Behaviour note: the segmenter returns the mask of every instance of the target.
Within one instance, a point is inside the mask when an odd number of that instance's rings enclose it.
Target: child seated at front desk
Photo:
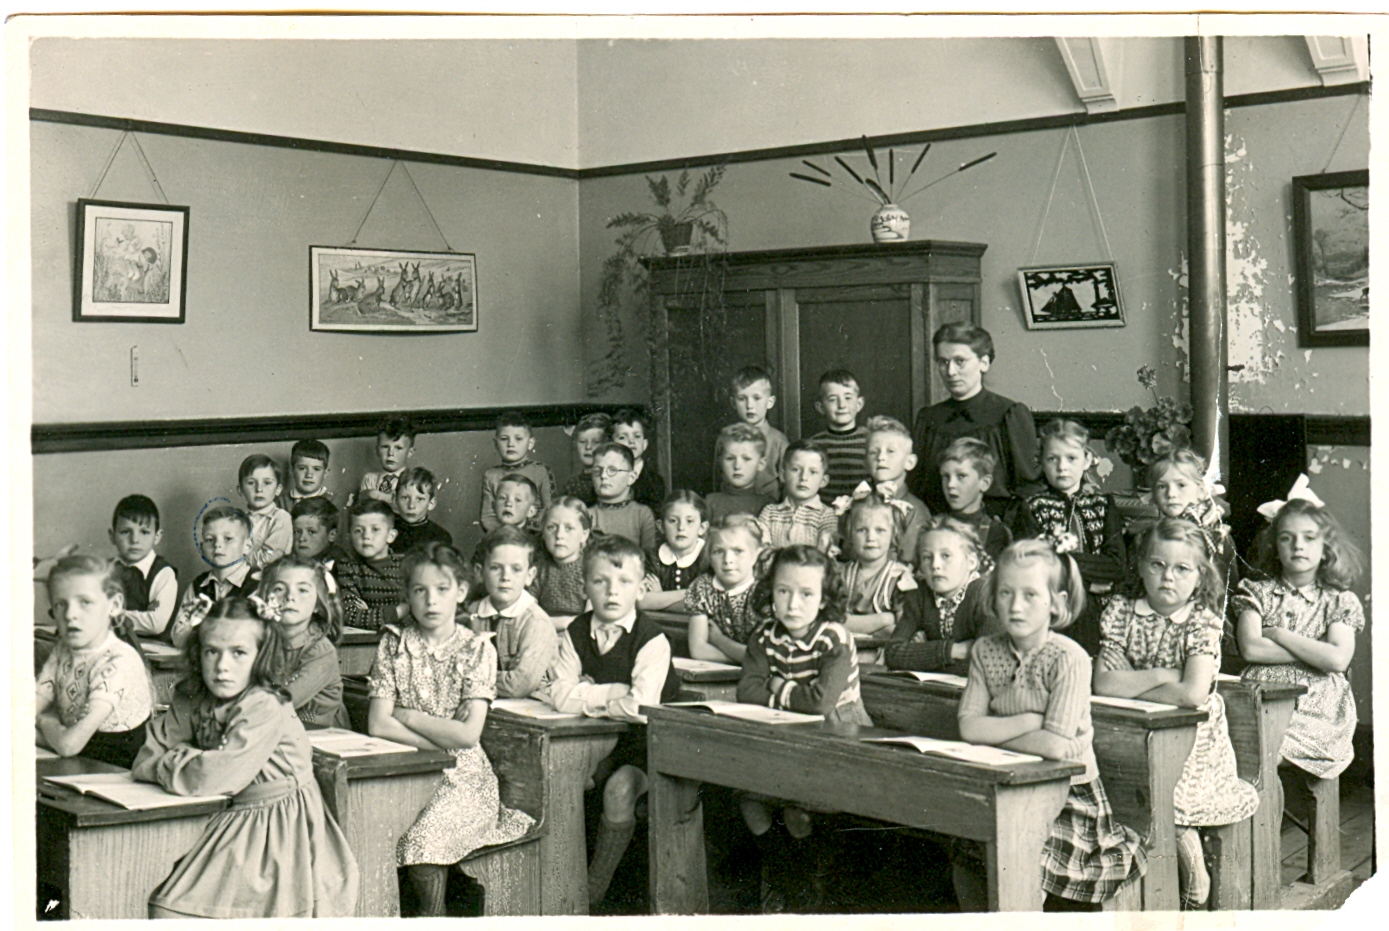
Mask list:
[[[591,543],[583,555],[585,587],[593,609],[578,616],[561,636],[551,699],[558,711],[644,723],[639,707],[673,700],[679,689],[679,680],[672,667],[670,643],[657,624],[638,611],[637,601],[643,590],[646,563],[641,548],[623,536],[605,536]],[[632,727],[622,734],[610,756],[598,764],[595,781],[610,773],[603,784],[603,813],[588,870],[589,907],[603,901],[613,876],[635,832],[635,802],[647,792],[645,727]]]
[[[983,603],[984,580],[980,578],[981,546],[972,526],[961,523],[950,515],[935,515],[918,542],[925,585],[904,594],[900,618],[883,653],[884,663],[891,669],[922,671],[943,671],[967,676],[969,651],[975,639],[988,631],[989,621]]]

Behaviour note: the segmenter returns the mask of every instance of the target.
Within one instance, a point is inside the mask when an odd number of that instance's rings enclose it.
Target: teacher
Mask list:
[[[1027,405],[999,396],[983,387],[983,378],[994,360],[994,345],[989,331],[968,323],[949,323],[939,328],[933,336],[934,361],[951,397],[919,411],[913,429],[914,448],[920,462],[909,478],[909,488],[936,513],[948,513],[950,509],[943,493],[938,468],[938,457],[952,441],[966,436],[986,442],[997,461],[992,482],[985,495],[986,510],[998,517],[1004,516],[1010,496],[1036,493],[1040,474],[1037,435],[1032,415]]]

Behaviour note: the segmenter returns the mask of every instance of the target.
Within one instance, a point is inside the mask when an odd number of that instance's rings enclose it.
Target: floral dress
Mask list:
[[[692,615],[704,615],[725,635],[738,644],[747,644],[764,620],[752,610],[752,596],[756,587],[750,579],[743,587],[728,591],[710,574],[698,576],[691,584],[685,595],[685,609]]]
[[[535,582],[528,590],[536,597],[542,609],[551,616],[575,616],[586,611],[587,594],[584,586],[583,563],[582,556],[566,564],[556,563],[548,553],[538,555],[537,563],[538,571]]]
[[[1358,718],[1350,683],[1345,673],[1322,671],[1301,662],[1277,664],[1250,664],[1243,672],[1244,681],[1305,685],[1307,692],[1298,698],[1279,753],[1285,759],[1319,778],[1336,778],[1354,758],[1352,742]],[[1259,613],[1263,627],[1280,627],[1320,641],[1333,623],[1342,623],[1359,633],[1366,623],[1359,598],[1352,592],[1334,590],[1315,583],[1297,590],[1280,578],[1271,580],[1241,580],[1234,600],[1235,615],[1251,610]]]
[[[493,700],[496,696],[497,657],[489,642],[461,624],[447,641],[431,647],[412,625],[402,629],[388,624],[383,630],[369,684],[369,697],[391,699],[396,705],[451,720],[469,699]],[[455,765],[445,771],[441,786],[397,844],[397,865],[428,864],[455,864],[477,848],[516,840],[535,823],[529,815],[501,806],[497,778],[480,744],[471,747],[449,751],[455,758]]]
[[[1156,613],[1143,598],[1132,600],[1120,595],[1111,599],[1101,617],[1100,659],[1112,668],[1142,670],[1163,668],[1181,671],[1190,657],[1203,654],[1214,659],[1209,694],[1197,710],[1207,711],[1208,719],[1197,725],[1194,746],[1187,759],[1174,792],[1176,823],[1183,826],[1215,826],[1235,823],[1253,815],[1259,804],[1257,789],[1238,778],[1236,759],[1230,738],[1223,700],[1214,687],[1220,660],[1221,619],[1205,608],[1190,604],[1169,617]]]

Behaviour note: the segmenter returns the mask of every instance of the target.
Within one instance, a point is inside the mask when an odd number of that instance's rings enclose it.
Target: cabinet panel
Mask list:
[[[911,364],[910,303],[907,293],[892,299],[841,300],[807,303],[798,291],[801,409],[801,436],[809,436],[824,429],[824,420],[814,408],[820,375],[832,368],[846,368],[857,376],[866,401],[864,415],[885,414],[910,423],[911,413]]]

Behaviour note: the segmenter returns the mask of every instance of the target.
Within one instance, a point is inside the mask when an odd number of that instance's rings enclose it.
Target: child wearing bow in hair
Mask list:
[[[1314,780],[1336,778],[1354,759],[1352,742],[1357,722],[1356,706],[1346,672],[1354,655],[1356,635],[1366,624],[1360,598],[1349,589],[1364,567],[1360,551],[1301,475],[1285,501],[1275,500],[1257,508],[1269,522],[1256,536],[1253,563],[1266,577],[1241,580],[1234,603],[1240,652],[1249,664],[1243,672],[1243,681],[1300,684],[1308,690],[1298,698],[1280,749],[1281,760],[1293,768],[1279,767],[1293,815],[1305,810],[1307,788]]]
[[[894,540],[893,560],[914,561],[919,537],[932,513],[921,500],[907,490],[906,478],[917,462],[910,431],[901,422],[889,417],[877,416],[869,419],[866,425],[867,441],[865,461],[871,478],[858,486],[850,496],[841,497],[834,502],[835,510],[842,514],[846,513],[854,501],[875,493],[902,514],[902,525]],[[848,529],[845,525],[841,535],[848,539]]]
[[[874,634],[892,630],[900,619],[906,594],[917,589],[911,566],[894,558],[894,544],[901,534],[907,519],[901,502],[873,493],[854,502],[848,513],[848,548],[853,560],[844,568],[844,587],[847,594],[847,610],[844,626],[853,634]]]
[[[280,637],[271,639],[268,668],[272,681],[288,692],[296,714],[303,723],[350,728],[351,723],[343,702],[343,683],[335,645],[342,633],[342,610],[333,579],[315,559],[289,555],[268,566],[258,592],[249,599],[261,618],[277,626]]]

